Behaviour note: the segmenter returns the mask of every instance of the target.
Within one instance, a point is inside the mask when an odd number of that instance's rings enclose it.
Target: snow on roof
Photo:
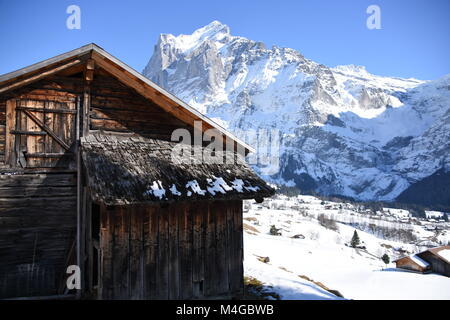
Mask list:
[[[82,138],[82,156],[88,175],[88,182],[94,199],[108,205],[122,205],[168,201],[194,201],[203,199],[226,200],[233,200],[252,199],[268,197],[274,194],[274,190],[269,186],[245,163],[245,159],[238,158],[232,163],[228,163],[224,160],[222,164],[210,160],[201,149],[203,160],[198,162],[194,154],[187,158],[173,157],[172,152],[177,143],[141,137],[122,137],[111,135],[90,135]],[[241,156],[237,154],[226,151],[221,153],[216,151],[216,156],[221,155],[223,159]]]
[[[439,218],[443,216],[444,214],[443,212],[435,211],[425,211],[426,217],[429,218]]]
[[[409,211],[404,209],[400,209],[392,208],[383,207],[383,211],[388,211],[393,215],[403,218],[410,217],[411,215]]]
[[[429,263],[425,261],[418,256],[417,255],[413,255],[409,257],[411,258],[411,260],[415,263],[421,267],[425,268],[429,266]]]
[[[450,261],[450,249],[443,249],[445,250],[440,250],[438,253],[439,257],[440,256],[448,261]]]

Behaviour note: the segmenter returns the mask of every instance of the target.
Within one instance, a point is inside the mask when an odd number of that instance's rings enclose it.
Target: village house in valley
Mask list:
[[[94,44],[80,48],[0,77],[0,298],[31,297],[59,297],[74,294],[78,297],[100,299],[166,299],[229,298],[239,296],[243,289],[242,199],[255,199],[260,202],[274,191],[250,169],[242,157],[253,149],[201,114]],[[212,155],[235,160],[223,163],[196,160],[186,161],[172,157],[177,142],[172,141],[172,133],[181,127],[191,133],[208,135],[209,129],[215,129],[225,151],[217,151]],[[67,268],[70,264],[81,267],[81,290],[67,290]],[[199,148],[204,151],[208,142],[204,142]]]

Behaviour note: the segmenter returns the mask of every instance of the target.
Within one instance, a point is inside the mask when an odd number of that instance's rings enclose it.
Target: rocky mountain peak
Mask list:
[[[214,21],[188,35],[160,35],[153,54],[143,74],[210,117],[218,119],[228,129],[237,133],[247,129],[276,128],[279,132],[281,144],[279,151],[279,171],[265,177],[275,183],[297,186],[303,191],[342,195],[363,200],[392,200],[416,182],[449,165],[450,161],[450,75],[436,81],[425,81],[373,75],[362,66],[344,65],[331,68],[308,59],[294,49],[277,47],[267,48],[263,43],[232,35],[227,25]],[[257,165],[256,170],[262,169]]]

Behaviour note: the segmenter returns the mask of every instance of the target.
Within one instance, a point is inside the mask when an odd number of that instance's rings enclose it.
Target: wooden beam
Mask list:
[[[95,70],[95,60],[91,59],[88,59],[86,65],[86,70]]]
[[[16,125],[16,109],[15,111],[16,101],[13,99],[7,101],[6,106],[6,134],[5,157],[5,163],[11,166],[13,166],[15,162],[15,152],[14,148],[15,142],[15,135],[10,132],[11,129],[15,129]]]
[[[14,130],[10,130],[10,133],[14,135],[28,135],[37,136],[42,135],[46,135],[48,134],[44,131],[32,131]]]
[[[86,136],[89,132],[90,124],[89,113],[90,115],[91,97],[91,83],[94,79],[95,61],[92,59],[88,59],[85,67],[84,76],[84,82],[83,102],[81,115],[82,117],[82,132],[81,136]]]
[[[86,64],[85,71],[85,81],[89,82],[93,80],[94,79],[95,61],[92,59],[88,59]]]
[[[92,238],[92,234],[93,230],[92,221],[92,204],[90,198],[89,192],[87,186],[83,186],[83,205],[85,213],[84,215],[85,219],[85,246],[84,244],[86,258],[88,266],[86,272],[87,277],[85,288],[86,292],[92,293],[93,287],[93,279],[94,274],[93,266],[94,268],[93,256],[93,249],[97,243],[96,249],[99,250],[98,244],[98,240]]]
[[[82,118],[81,123],[82,130],[81,132],[81,136],[85,136],[88,135],[90,126],[90,120],[89,116],[90,110],[91,100],[91,96],[90,83],[86,82],[84,89],[83,97],[82,108],[80,112]]]
[[[68,150],[70,149],[70,146],[59,137],[47,126],[39,119],[33,114],[29,111],[27,110],[23,110],[24,113],[30,118],[43,130],[48,134],[65,149]]]
[[[52,65],[59,63],[64,63],[72,60],[77,58],[81,60],[88,54],[98,46],[92,43],[76,49],[59,55],[29,66],[4,75],[0,76],[0,83],[5,83],[14,81],[20,78],[23,78],[30,74],[40,70],[48,69]]]
[[[41,112],[52,113],[71,114],[76,114],[77,112],[76,110],[62,109],[53,109],[41,108],[37,108],[27,107],[17,106],[16,109],[21,111],[26,110],[33,112]]]
[[[84,213],[83,209],[84,205],[82,195],[82,162],[80,146],[80,114],[81,109],[80,96],[77,99],[76,111],[77,109],[76,122],[76,154],[77,176],[77,202],[76,206],[77,210],[76,249],[76,258],[77,264],[80,268],[81,274],[81,290],[77,290],[76,295],[79,299],[84,291],[85,279],[84,271],[85,271],[84,264],[85,266],[83,247],[84,242],[82,238],[84,231],[83,225],[84,221],[83,215]]]
[[[25,157],[28,158],[59,158],[63,157],[74,156],[74,153],[67,152],[65,153],[25,153]]]
[[[61,71],[78,64],[82,64],[82,61],[78,59],[63,65],[38,74],[34,76],[27,78],[23,80],[2,88],[0,88],[0,94],[29,84],[56,73]]]
[[[85,81],[89,82],[93,80],[94,78],[94,71],[92,70],[86,70],[85,73]]]

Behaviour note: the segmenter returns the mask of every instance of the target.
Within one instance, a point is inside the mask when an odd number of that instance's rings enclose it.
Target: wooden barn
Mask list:
[[[416,255],[412,255],[410,256],[406,256],[401,258],[394,261],[396,265],[397,268],[403,269],[411,271],[419,272],[423,273],[428,272],[431,270],[429,263]]]
[[[242,157],[253,149],[201,114],[94,44],[90,44],[80,48],[0,77],[0,298],[35,297],[58,297],[74,293],[66,287],[68,265],[78,265],[81,270],[81,290],[76,290],[77,298],[112,299],[190,299],[239,297],[243,289],[242,199],[262,199],[273,194],[273,190],[250,169]],[[219,163],[198,159],[198,153],[188,153],[179,158],[173,156],[178,141],[172,141],[172,132],[181,128],[190,133],[217,139],[226,150],[208,153],[207,142],[196,143],[194,150],[232,160]],[[209,128],[220,134],[211,137]]]
[[[412,256],[404,257],[395,261],[397,268],[406,269],[423,273],[428,272],[432,272],[436,273],[450,277],[450,246],[442,246],[440,247],[432,248],[416,254]]]
[[[429,249],[417,254],[417,255],[430,264],[432,272],[444,275],[450,278],[450,246],[442,246],[438,247]]]

